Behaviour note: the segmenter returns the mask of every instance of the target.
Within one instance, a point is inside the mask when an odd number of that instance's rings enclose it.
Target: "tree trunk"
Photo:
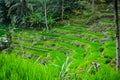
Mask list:
[[[21,14],[23,15],[27,15],[27,5],[26,0],[21,0]]]
[[[120,67],[120,50],[119,43],[120,45],[119,38],[119,29],[118,16],[118,0],[114,0],[114,9],[115,15],[115,19],[116,33],[116,70],[118,71]]]
[[[7,36],[8,42],[8,52],[9,54],[12,50],[12,46],[11,48],[12,42],[12,33],[9,29]]]
[[[64,0],[62,0],[62,14],[61,17],[63,21],[64,15]]]
[[[44,10],[45,14],[45,21],[47,32],[49,31],[48,23],[47,18],[47,9],[46,4],[46,0],[44,2],[44,6],[45,10],[44,8],[45,12]]]
[[[94,13],[95,2],[96,1],[92,0],[92,13]]]

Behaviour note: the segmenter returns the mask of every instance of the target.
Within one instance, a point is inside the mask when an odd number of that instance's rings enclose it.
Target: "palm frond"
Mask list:
[[[12,4],[14,0],[3,0],[5,1],[5,4],[8,8],[11,4],[11,2]]]
[[[10,10],[9,8],[8,12],[7,16],[10,16],[11,12],[16,9],[17,9],[18,6],[20,6],[20,3],[17,3],[10,7]]]
[[[33,8],[32,4],[29,4],[28,2],[27,6],[29,10],[33,12]]]

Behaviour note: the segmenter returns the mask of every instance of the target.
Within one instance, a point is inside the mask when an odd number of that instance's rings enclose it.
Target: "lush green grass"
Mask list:
[[[14,54],[8,55],[0,54],[0,80],[55,80],[55,76],[54,78],[53,75],[51,71],[46,67],[40,64],[34,64],[32,63],[28,60],[23,59],[20,57],[15,56]]]
[[[80,79],[87,80],[120,80],[120,76],[119,73],[118,73],[113,69],[109,66],[107,65],[102,64],[101,67],[101,68],[98,72],[94,71],[93,67],[90,66],[88,67],[87,68],[84,75],[82,74],[78,76],[82,76],[82,78]]]

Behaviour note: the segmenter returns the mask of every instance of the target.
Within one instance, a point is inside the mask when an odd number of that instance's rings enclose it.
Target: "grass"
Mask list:
[[[0,54],[0,64],[1,62],[0,66],[0,70],[1,68],[0,73],[0,79],[3,80],[53,80],[53,76],[51,71],[50,73],[50,70],[44,66],[40,64],[34,64],[29,61],[30,60],[21,59],[21,57],[18,57],[13,54],[9,55]]]
[[[115,73],[117,72],[109,66],[107,65],[105,65],[103,64],[101,68],[98,72],[95,72],[93,68],[93,71],[91,67],[92,72],[88,72],[90,71],[86,70],[86,75],[81,75],[83,78],[83,80],[120,80],[120,78],[119,73]],[[92,74],[87,74],[90,73]],[[89,69],[89,68],[88,67],[88,69]]]

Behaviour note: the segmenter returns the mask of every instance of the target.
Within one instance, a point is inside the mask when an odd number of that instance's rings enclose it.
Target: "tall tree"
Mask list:
[[[44,8],[45,12],[44,10],[45,16],[45,21],[47,32],[49,31],[48,23],[47,16],[47,11],[46,0],[44,0]]]
[[[8,13],[7,15],[11,17],[11,21],[12,25],[18,24],[17,25],[19,24],[20,25],[22,21],[22,19],[23,17],[29,15],[32,11],[33,13],[33,8],[32,4],[26,2],[26,0],[19,0],[19,1],[15,3],[9,8]]]
[[[64,13],[64,0],[62,0],[62,19],[63,21]]]
[[[119,37],[119,29],[118,16],[118,0],[114,0],[114,9],[115,15],[115,19],[116,33],[116,70],[118,71],[120,67],[120,48],[119,44],[120,46]]]
[[[33,12],[33,8],[32,5],[26,2],[26,0],[20,0],[20,1],[11,6],[8,12],[8,16],[12,14],[11,13],[15,10],[16,10],[16,15],[20,16],[23,15],[28,15],[32,10]]]
[[[92,13],[94,13],[95,2],[96,1],[92,0]]]

